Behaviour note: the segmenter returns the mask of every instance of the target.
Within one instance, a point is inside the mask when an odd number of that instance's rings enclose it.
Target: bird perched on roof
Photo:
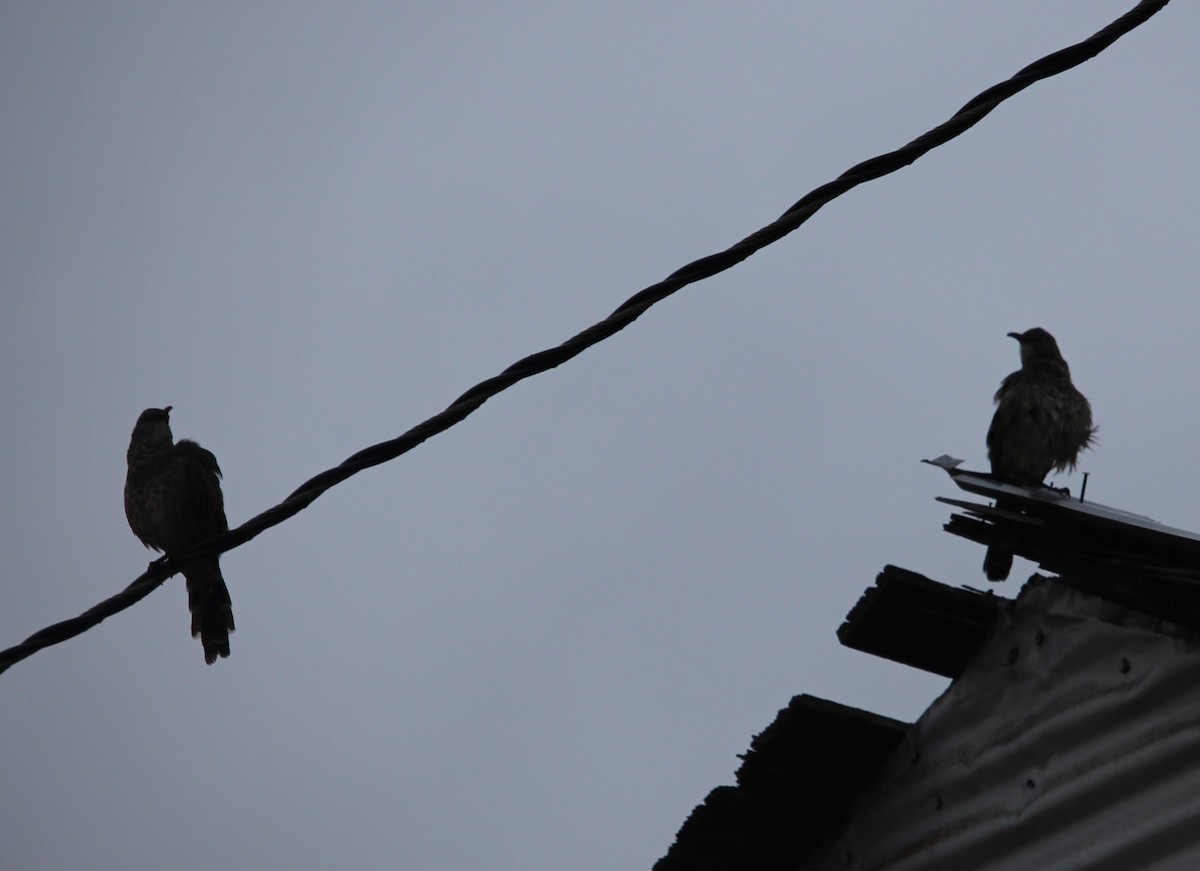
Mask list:
[[[228,530],[219,480],[221,472],[214,455],[190,439],[174,442],[169,423],[170,406],[143,410],[135,424],[127,454],[128,469],[124,493],[125,512],[132,531],[149,548],[165,552],[168,557],[178,555],[205,539]],[[202,640],[206,664],[230,655],[229,633],[235,629],[229,592],[222,576],[217,555],[190,563],[181,570],[186,579],[192,636]]]
[[[1043,328],[1033,328],[1021,333],[1007,333],[1020,343],[1021,368],[1006,377],[994,397],[997,407],[987,435],[988,452],[993,475],[1027,487],[1038,487],[1052,468],[1061,471],[1075,468],[1080,452],[1091,445],[1096,431],[1089,402],[1073,385],[1068,367],[1053,336]],[[984,569],[990,581],[1004,580],[1011,569],[1013,553],[993,545],[985,556]]]

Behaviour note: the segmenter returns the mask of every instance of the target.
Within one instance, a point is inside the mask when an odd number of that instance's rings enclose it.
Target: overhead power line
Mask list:
[[[1037,60],[1008,79],[977,95],[945,122],[898,149],[857,164],[836,179],[809,192],[775,220],[723,251],[692,261],[663,280],[638,292],[604,319],[557,346],[527,356],[495,376],[473,386],[444,410],[394,439],[361,450],[337,466],[312,477],[283,501],[230,531],[207,540],[186,553],[158,561],[122,591],[75,617],[46,627],[19,644],[0,652],[0,673],[41,649],[77,636],[108,617],[135,604],[192,560],[233,549],[299,512],[333,486],[366,469],[395,459],[464,419],[492,397],[524,379],[556,367],[628,326],[655,304],[684,287],[728,269],[798,228],[825,204],[860,184],[899,170],[978,123],[998,105],[1038,81],[1054,76],[1085,62],[1164,8],[1170,0],[1142,0],[1134,8],[1089,38]]]

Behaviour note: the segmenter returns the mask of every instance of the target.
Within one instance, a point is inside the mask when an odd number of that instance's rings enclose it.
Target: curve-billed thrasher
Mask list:
[[[127,454],[128,469],[124,493],[125,512],[132,531],[146,546],[173,556],[183,552],[205,539],[228,530],[219,480],[221,472],[213,454],[190,439],[174,442],[169,423],[170,406],[143,410],[135,425]],[[223,579],[217,556],[190,563],[182,571],[186,579],[192,636],[201,638],[206,664],[230,655],[229,633],[235,629],[229,592]]]
[[[1033,328],[1021,333],[1007,333],[1020,343],[1021,368],[1006,377],[994,397],[997,407],[987,435],[988,452],[993,475],[1027,487],[1038,487],[1051,470],[1074,469],[1080,452],[1092,444],[1095,432],[1089,401],[1073,386],[1068,367],[1053,336],[1043,328]],[[984,569],[990,581],[1005,580],[1011,568],[1013,553],[993,544],[985,556]]]

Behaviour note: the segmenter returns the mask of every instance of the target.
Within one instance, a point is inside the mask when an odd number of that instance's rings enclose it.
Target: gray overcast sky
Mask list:
[[[980,587],[982,549],[943,533],[950,480],[917,460],[949,452],[983,469],[992,391],[1018,361],[1007,332],[1040,324],[1054,332],[1097,416],[1101,444],[1084,459],[1093,499],[1198,530],[1195,471],[1197,341],[1198,4],[1176,3],[1091,62],[1018,95],[962,138],[828,206],[801,230],[730,272],[677,294],[605,344],[488,402],[474,417],[395,462],[361,475],[222,561],[238,617],[231,658],[206,669],[177,578],[134,608],[0,675],[0,862],[12,869],[245,868],[646,869],[709,788],[732,781],[738,754],[794,694],[805,692],[911,721],[942,691],[945,682],[838,646],[835,628],[885,563]],[[4,583],[0,643],[6,646],[121,589],[151,558],[126,527],[121,498],[129,431],[143,407],[174,404],[173,428],[217,453],[234,525],[275,503],[310,475],[437,412],[470,385],[600,319],[635,290],[769,222],[800,196],[860,160],[903,144],[1034,59],[1092,34],[1134,2],[517,4],[40,2],[0,10],[0,301]]]

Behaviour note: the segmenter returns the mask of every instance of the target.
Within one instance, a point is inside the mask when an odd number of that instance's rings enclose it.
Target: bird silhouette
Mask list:
[[[1021,368],[1005,377],[993,399],[997,405],[987,436],[988,453],[993,475],[1026,487],[1039,487],[1052,469],[1062,471],[1075,468],[1080,452],[1093,443],[1096,429],[1093,425],[1090,403],[1074,386],[1069,369],[1053,336],[1043,328],[1033,328],[1021,333],[1007,333],[1020,343]],[[1005,548],[992,544],[985,557],[984,569],[989,581],[1005,580],[1011,569],[1013,553]]]
[[[205,539],[228,530],[220,484],[221,472],[214,455],[193,441],[184,439],[175,444],[169,423],[170,406],[143,410],[134,426],[127,454],[127,475],[124,493],[125,512],[132,532],[148,547],[174,557]],[[206,664],[230,655],[229,633],[235,629],[230,594],[222,576],[217,555],[190,563],[181,570],[186,579],[192,636],[201,638]]]

